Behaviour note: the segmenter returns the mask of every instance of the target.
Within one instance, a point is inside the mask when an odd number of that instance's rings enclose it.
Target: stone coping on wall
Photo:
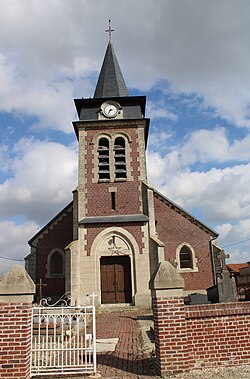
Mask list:
[[[185,306],[185,311],[186,319],[198,318],[219,317],[225,316],[236,315],[250,314],[250,302],[235,302],[231,303],[225,303],[211,304],[197,305],[189,306]]]
[[[35,290],[35,285],[34,283],[22,265],[16,265],[11,268],[11,270],[6,273],[3,278],[0,279],[0,302],[9,303],[23,303],[32,302],[34,296]]]

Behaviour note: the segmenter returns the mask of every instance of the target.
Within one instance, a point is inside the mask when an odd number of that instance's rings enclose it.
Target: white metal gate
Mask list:
[[[96,373],[96,337],[95,306],[73,307],[69,306],[55,307],[40,306],[33,308],[32,348],[31,369],[31,375],[45,375],[87,373]]]

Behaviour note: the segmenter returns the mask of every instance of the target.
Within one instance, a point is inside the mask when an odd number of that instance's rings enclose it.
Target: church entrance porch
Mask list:
[[[102,304],[128,303],[132,303],[132,294],[131,277],[131,273],[130,256],[119,256],[113,257],[108,257],[101,257],[100,261],[101,277],[101,300]]]

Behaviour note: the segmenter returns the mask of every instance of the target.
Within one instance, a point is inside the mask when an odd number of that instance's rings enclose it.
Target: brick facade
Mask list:
[[[52,227],[47,228],[46,230],[38,240],[36,247],[37,264],[36,265],[36,282],[37,284],[41,278],[43,283],[48,284],[42,288],[42,295],[46,297],[57,297],[63,295],[65,292],[65,277],[46,277],[48,272],[48,256],[51,251],[56,248],[64,251],[64,248],[72,241],[73,237],[73,225],[72,206],[68,211],[61,216],[58,221],[53,224]]]
[[[30,378],[30,366],[31,344],[31,321],[32,307],[31,303],[0,303],[0,379],[7,379],[13,378],[18,379],[26,379]]]
[[[31,303],[0,303],[0,379],[7,379],[11,378],[20,379],[25,379],[30,377],[30,365],[31,343],[31,319],[32,307]]]
[[[153,299],[153,307],[155,328],[156,356],[158,372],[162,375],[169,375],[201,368],[250,364],[250,359],[249,328],[250,322],[250,304],[246,303],[227,303],[203,305],[191,306],[185,306],[183,297],[159,297]]]
[[[155,332],[155,340],[156,362],[158,373],[174,373],[189,371],[189,360],[188,341],[186,331],[186,327],[185,312],[183,304],[183,299],[173,297],[169,299],[161,298],[153,299],[154,328]]]
[[[185,290],[196,290],[205,289],[213,285],[213,279],[210,244],[210,235],[204,230],[190,220],[184,212],[180,213],[173,207],[162,199],[157,194],[154,197],[155,210],[156,228],[159,239],[164,243],[165,251],[165,260],[176,260],[176,251],[178,246],[182,243],[188,243],[193,247],[197,261],[198,272],[181,272],[182,275],[185,281]]]
[[[86,176],[85,180],[86,186],[86,214],[88,217],[95,216],[115,214],[136,214],[141,212],[140,185],[139,187],[138,179],[140,174],[139,170],[140,168],[138,160],[139,152],[136,124],[128,127],[125,127],[120,124],[112,126],[106,123],[102,124],[97,128],[86,131],[86,160],[85,164],[86,170]],[[131,142],[129,144],[129,162],[127,162],[127,168],[131,177],[127,181],[103,182],[95,182],[94,177],[94,164],[95,156],[97,153],[97,146],[93,146],[93,138],[100,133],[101,131],[105,137],[105,132],[111,135],[126,133],[129,137]],[[109,190],[110,186],[117,187],[116,198],[116,210],[111,210],[111,198]]]

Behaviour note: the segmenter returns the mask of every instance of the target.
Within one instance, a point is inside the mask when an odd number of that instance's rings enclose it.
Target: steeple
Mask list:
[[[119,97],[124,97],[128,96],[128,91],[118,62],[111,40],[109,40],[102,66],[94,94],[94,98]]]

